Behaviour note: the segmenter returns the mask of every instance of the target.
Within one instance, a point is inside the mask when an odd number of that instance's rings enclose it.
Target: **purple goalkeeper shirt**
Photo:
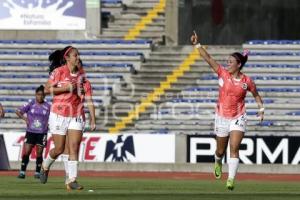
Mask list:
[[[41,104],[37,103],[36,100],[30,100],[30,101],[18,109],[23,114],[25,114],[26,112],[27,118],[29,123],[28,123],[26,131],[28,132],[40,134],[44,134],[48,132],[48,122],[50,111],[50,104],[46,102],[45,102]]]

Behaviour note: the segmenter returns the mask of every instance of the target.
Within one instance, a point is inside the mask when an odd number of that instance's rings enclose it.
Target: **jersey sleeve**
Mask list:
[[[22,114],[27,113],[30,109],[32,100],[29,101],[25,104],[19,108],[18,109]]]
[[[218,70],[217,68],[217,73],[218,77],[224,77],[227,71],[226,71],[222,65],[219,65]]]
[[[51,86],[56,86],[60,80],[60,78],[61,74],[59,69],[60,68],[56,69],[50,74],[49,80],[48,78],[48,84],[49,82]]]

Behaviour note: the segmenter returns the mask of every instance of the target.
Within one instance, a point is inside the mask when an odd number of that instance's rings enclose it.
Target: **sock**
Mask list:
[[[49,170],[51,166],[55,161],[55,159],[51,158],[50,153],[47,158],[43,163],[43,166],[45,170]]]
[[[36,162],[36,174],[39,173],[40,173],[41,166],[43,161],[43,157],[37,157]]]
[[[234,179],[236,175],[238,168],[239,162],[239,158],[230,158],[228,161],[228,179]]]
[[[29,162],[29,155],[27,156],[28,155],[23,155],[22,158],[21,167],[21,171],[24,172],[24,175],[27,168],[27,166]]]
[[[67,154],[62,154],[61,157],[64,164],[65,174],[66,178],[67,177],[69,176],[69,172],[68,163],[69,155]]]
[[[69,182],[72,182],[76,180],[78,171],[78,161],[68,161],[68,165],[69,177]]]
[[[222,162],[222,158],[224,157],[218,157],[215,153],[214,159],[215,157],[215,163],[221,163]]]

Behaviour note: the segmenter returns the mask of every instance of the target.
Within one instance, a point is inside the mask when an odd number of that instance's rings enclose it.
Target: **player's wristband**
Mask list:
[[[265,108],[263,107],[259,109],[259,112],[264,112],[265,110]]]
[[[202,47],[203,46],[199,43],[194,46],[198,49]]]

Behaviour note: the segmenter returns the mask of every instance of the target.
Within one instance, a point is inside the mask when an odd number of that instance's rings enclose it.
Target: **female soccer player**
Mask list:
[[[81,110],[82,104],[80,89],[80,75],[77,67],[80,59],[78,50],[71,46],[69,46],[61,51],[57,51],[52,54],[56,55],[61,54],[63,58],[61,62],[62,66],[58,67],[54,65],[55,60],[50,64],[53,70],[47,83],[45,89],[46,93],[51,93],[53,96],[53,101],[49,118],[49,131],[52,135],[55,147],[51,149],[48,158],[43,162],[40,177],[41,183],[47,183],[48,175],[51,165],[54,163],[58,156],[62,154],[65,148],[66,134],[68,134],[69,142],[69,157],[68,166],[69,174],[67,188],[69,190],[80,190],[84,188],[77,182],[78,166],[78,157],[79,149],[82,137],[83,121]],[[49,59],[54,55],[50,55]]]
[[[230,55],[227,61],[227,67],[226,69],[215,61],[200,44],[196,33],[191,36],[191,42],[197,48],[199,53],[202,57],[209,65],[218,76],[219,88],[219,95],[218,102],[216,107],[215,128],[217,147],[215,154],[215,165],[214,172],[216,179],[220,179],[222,174],[222,159],[225,153],[229,140],[230,150],[230,158],[228,158],[228,168],[229,172],[226,187],[230,190],[234,190],[234,180],[239,164],[239,148],[245,132],[246,130],[246,122],[247,120],[245,106],[245,100],[247,91],[250,91],[258,104],[258,115],[261,121],[263,120],[264,110],[262,99],[258,93],[254,82],[247,76],[241,72],[243,67],[247,61],[248,57],[246,51],[243,55],[237,52]]]
[[[86,100],[90,116],[89,118],[90,126],[90,131],[94,131],[96,129],[95,118],[95,108],[93,103],[92,94],[92,90],[91,83],[87,80],[86,75],[84,71],[82,62],[80,59],[78,69],[81,74],[82,77],[81,78],[80,84],[82,96],[82,104]],[[65,146],[65,149],[62,155],[61,156],[64,163],[66,178],[65,182],[66,184],[68,183],[68,179],[67,178],[69,175],[68,166],[69,154],[69,150],[68,145],[69,147],[69,140],[67,135]],[[82,107],[82,115],[84,123],[84,126],[86,123],[84,109],[84,107]]]
[[[45,101],[44,86],[41,85],[36,89],[35,94],[35,100],[31,100],[23,106],[16,111],[17,116],[25,121],[27,126],[25,140],[25,151],[22,156],[21,169],[19,173],[18,178],[24,179],[27,166],[29,162],[29,157],[31,153],[34,146],[38,147],[37,148],[36,169],[34,177],[39,179],[40,173],[41,165],[43,161],[43,151],[47,141],[48,124],[48,120],[50,112],[50,104]],[[26,114],[26,116],[23,115]]]

